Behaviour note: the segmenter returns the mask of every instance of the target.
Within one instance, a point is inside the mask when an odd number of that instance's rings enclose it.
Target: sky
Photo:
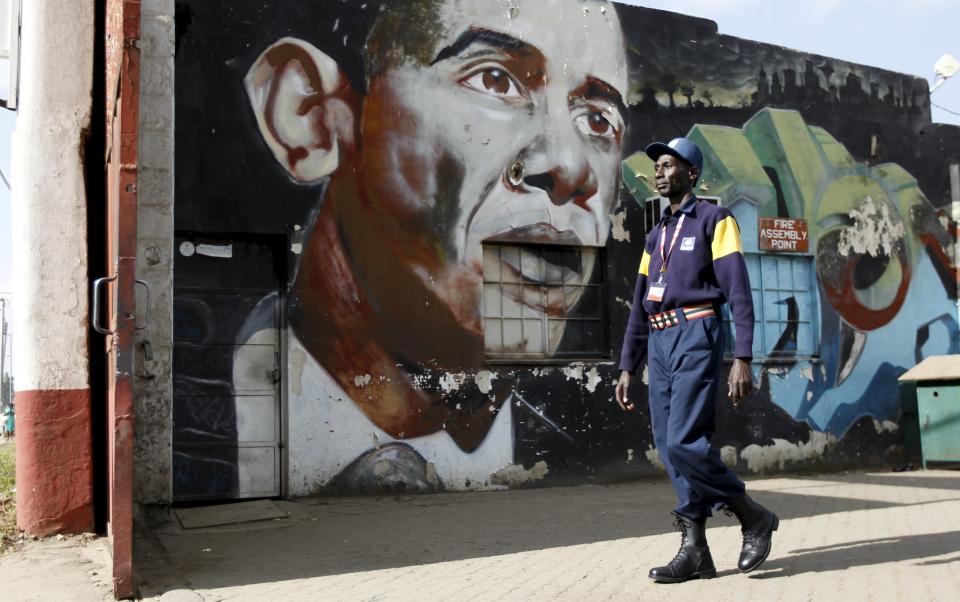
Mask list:
[[[933,63],[945,52],[960,58],[960,0],[810,0],[789,2],[764,0],[619,0],[625,3],[689,14],[714,20],[722,33],[923,77],[933,83]],[[960,73],[931,95],[933,121],[960,125]],[[0,291],[11,291],[10,193],[0,181]],[[16,114],[0,108],[0,168],[10,180],[10,143]]]

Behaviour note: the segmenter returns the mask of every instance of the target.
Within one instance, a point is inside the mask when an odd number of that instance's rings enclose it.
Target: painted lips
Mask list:
[[[501,256],[501,264],[502,268],[515,275],[525,283],[554,285],[571,284],[579,284],[581,280],[580,270],[551,262],[547,253],[540,257],[535,255],[523,253],[518,266],[510,257]]]
[[[546,252],[541,256],[523,253],[519,262],[501,257],[501,268],[503,272],[513,274],[518,282],[514,285],[504,284],[503,294],[517,302],[537,311],[553,317],[565,317],[578,300],[581,293],[582,276],[580,270],[552,262],[546,258],[554,256]],[[560,258],[560,253],[556,253],[556,257]]]

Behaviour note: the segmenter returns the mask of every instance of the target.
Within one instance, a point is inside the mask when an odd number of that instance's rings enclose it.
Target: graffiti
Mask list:
[[[745,251],[759,253],[758,220],[766,218],[797,218],[807,220],[820,298],[775,292],[760,299],[765,309],[771,304],[786,307],[785,326],[770,349],[755,348],[756,357],[797,356],[795,361],[757,367],[757,376],[769,380],[771,399],[797,419],[807,421],[813,428],[839,437],[864,414],[881,421],[896,420],[899,412],[897,377],[927,354],[957,352],[957,337],[943,336],[933,345],[929,330],[939,324],[947,334],[958,331],[956,321],[951,315],[955,286],[944,285],[928,252],[930,241],[943,241],[950,236],[941,221],[925,218],[935,211],[914,178],[895,163],[870,166],[855,160],[846,148],[822,128],[807,125],[797,111],[763,109],[740,129],[696,124],[688,135],[700,144],[706,158],[702,185],[732,210],[743,227]],[[649,160],[641,153],[625,160],[625,179],[634,197],[641,201],[656,195],[642,175],[650,172]],[[800,335],[798,325],[819,319],[819,352],[797,353]],[[917,346],[886,344],[890,341],[915,341]]]
[[[777,46],[756,44],[718,34],[714,23],[685,19],[677,15],[663,15],[651,22],[641,13],[632,11],[624,19],[626,28],[637,33],[630,38],[630,51],[638,56],[637,67],[631,70],[631,103],[653,111],[663,110],[689,112],[727,108],[748,109],[754,112],[767,106],[800,105],[813,108],[842,108],[847,110],[872,111],[893,108],[916,115],[928,112],[928,89],[922,79],[896,74],[879,77],[877,70],[839,60],[789,51]],[[655,26],[676,32],[676,44],[664,44],[662,38],[651,31]]]
[[[650,424],[645,411],[624,416],[612,401],[616,363],[650,207],[636,207],[651,195],[652,172],[637,152],[652,140],[690,133],[707,156],[700,193],[730,207],[740,223],[763,322],[757,323],[755,375],[760,386],[745,410],[720,404],[718,442],[729,462],[757,470],[815,462],[837,444],[848,446],[838,465],[857,465],[852,449],[878,454],[896,439],[892,430],[873,427],[898,421],[897,375],[926,355],[956,350],[956,222],[944,209],[943,166],[960,160],[960,136],[929,122],[928,95],[921,79],[726,36],[702,19],[593,0],[489,0],[272,0],[268,2],[181,0],[177,9],[175,198],[177,241],[233,244],[232,258],[176,256],[174,484],[199,499],[206,479],[225,492],[243,490],[250,455],[268,440],[283,460],[284,493],[454,490],[649,474]],[[759,218],[773,219],[768,235],[786,240],[759,250]],[[269,247],[256,263],[244,248]]]
[[[262,138],[291,179],[303,185],[325,180],[321,209],[305,243],[290,294],[292,333],[311,359],[307,368],[330,376],[320,390],[354,403],[381,440],[404,439],[412,451],[388,456],[408,467],[431,462],[420,439],[439,434],[465,453],[476,453],[487,439],[509,394],[510,380],[491,380],[484,361],[484,305],[521,304],[525,325],[572,312],[594,273],[593,253],[571,270],[557,254],[541,253],[541,261],[511,260],[507,252],[494,256],[495,270],[519,276],[531,286],[501,286],[495,299],[484,295],[484,273],[491,270],[481,242],[599,247],[605,245],[619,183],[617,173],[625,121],[626,63],[617,15],[601,2],[525,2],[509,15],[497,2],[466,8],[452,1],[385,3],[363,46],[366,88],[358,91],[334,59],[311,41],[287,36],[270,44],[250,67],[243,82]],[[318,390],[297,385],[305,395],[292,401],[298,425],[313,429],[322,410],[311,409],[305,398]],[[307,481],[326,481],[343,458],[342,452],[316,458]],[[416,30],[424,9],[443,27],[425,35],[394,35]],[[382,449],[348,467],[351,474],[387,461]],[[551,321],[547,354],[558,351],[564,321]],[[347,415],[335,409],[324,421],[338,423],[341,437]],[[486,478],[511,460],[507,444],[503,464],[485,466]],[[559,309],[553,294],[537,298],[529,293],[541,289],[561,293]],[[554,273],[562,274],[563,287],[545,288]],[[586,40],[595,50],[589,56],[573,51]],[[449,460],[439,470],[445,479],[456,478]],[[440,482],[419,476],[413,479],[415,488]],[[366,489],[363,479],[351,476],[346,480]],[[401,470],[392,480],[422,470]]]

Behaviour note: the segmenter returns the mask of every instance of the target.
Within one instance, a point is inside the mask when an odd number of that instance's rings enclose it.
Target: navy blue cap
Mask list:
[[[702,173],[703,163],[703,156],[701,151],[695,143],[687,138],[680,137],[672,139],[669,143],[655,142],[646,147],[645,152],[648,157],[655,162],[664,154],[668,154],[678,158],[697,168],[698,174]]]

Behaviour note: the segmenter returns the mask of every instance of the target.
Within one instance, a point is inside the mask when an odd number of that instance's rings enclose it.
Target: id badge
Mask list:
[[[648,301],[661,302],[663,299],[664,292],[666,287],[666,283],[661,281],[657,281],[659,282],[652,283],[649,288],[647,298]]]

